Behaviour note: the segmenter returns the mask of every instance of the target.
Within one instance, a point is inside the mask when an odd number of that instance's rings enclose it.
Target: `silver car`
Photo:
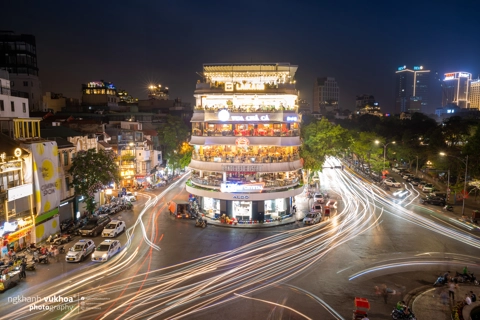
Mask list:
[[[307,214],[303,220],[303,223],[306,225],[312,225],[317,223],[320,222],[321,218],[321,214],[317,212],[311,212]]]
[[[80,240],[71,247],[67,253],[65,258],[66,262],[79,262],[84,260],[90,253],[94,251],[95,247],[93,240],[87,239],[83,239],[81,240]]]

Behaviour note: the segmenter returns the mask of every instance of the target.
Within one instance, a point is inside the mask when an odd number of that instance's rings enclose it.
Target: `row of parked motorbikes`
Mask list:
[[[455,282],[456,283],[470,283],[475,285],[479,285],[479,283],[474,274],[475,273],[462,273],[456,272],[455,276],[450,276],[450,272],[446,272],[445,274],[438,277],[434,283],[433,286],[442,286],[448,283],[450,280]]]
[[[415,316],[409,307],[405,306],[402,308],[394,308],[391,314],[393,319],[398,320],[396,319],[401,319],[416,320]]]

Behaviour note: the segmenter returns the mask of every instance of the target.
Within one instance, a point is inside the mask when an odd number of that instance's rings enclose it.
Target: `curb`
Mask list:
[[[436,288],[432,286],[434,285],[424,285],[426,286],[419,287],[414,289],[409,292],[403,297],[403,301],[405,301],[405,304],[412,307],[413,310],[413,302],[414,304],[416,298],[421,294],[425,292],[429,289],[431,289]]]
[[[238,226],[223,224],[218,224],[210,222],[208,223],[212,226],[215,226],[223,228],[228,228],[247,229],[259,229],[272,228],[279,227],[296,223],[298,221],[295,221],[291,222],[274,225],[267,225],[249,226],[242,227],[244,226]]]

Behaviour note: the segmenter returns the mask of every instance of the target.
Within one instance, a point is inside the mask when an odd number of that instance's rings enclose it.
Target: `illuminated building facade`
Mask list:
[[[470,92],[470,86],[472,75],[466,72],[451,72],[445,74],[445,77],[443,81],[442,92],[442,106],[445,106],[454,104],[463,109],[470,108],[469,96]]]
[[[190,165],[192,172],[191,178],[187,184],[187,191],[199,199],[201,210],[209,216],[226,215],[241,221],[272,221],[290,213],[294,197],[303,191],[302,174],[302,161],[299,157],[301,116],[298,112],[297,97],[294,76],[298,66],[287,63],[251,64],[207,64],[203,66],[202,80],[197,83],[194,95],[196,103],[192,120],[192,135],[190,143],[194,148]]]
[[[423,66],[415,66],[411,69],[407,68],[407,66],[402,66],[397,68],[396,75],[395,104],[395,113],[409,112],[411,113],[418,112],[422,112],[428,109],[429,102],[428,101],[428,96],[430,77],[430,70],[426,70]]]
[[[471,81],[470,92],[470,99],[469,97],[470,104],[470,108],[472,109],[476,109],[480,110],[480,79],[476,79],[478,80],[473,80]]]
[[[23,117],[29,118],[29,105],[28,94],[11,90],[11,82],[9,78],[9,73],[4,70],[0,70],[0,117],[4,118]]]
[[[104,107],[110,109],[114,109],[118,107],[119,98],[117,93],[117,89],[113,83],[107,82],[101,80],[99,81],[93,81],[82,85],[82,105],[86,106],[99,107]]]
[[[337,112],[339,109],[339,88],[337,83],[333,77],[324,77],[322,78],[317,78],[314,85],[313,98],[313,111],[319,112],[324,115],[329,112]]]

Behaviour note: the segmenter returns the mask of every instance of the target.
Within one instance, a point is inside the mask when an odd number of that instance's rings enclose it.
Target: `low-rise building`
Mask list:
[[[28,94],[23,92],[19,92],[11,89],[11,84],[8,72],[4,70],[0,70],[0,117],[10,118],[17,117],[24,118],[28,118],[29,116]]]

